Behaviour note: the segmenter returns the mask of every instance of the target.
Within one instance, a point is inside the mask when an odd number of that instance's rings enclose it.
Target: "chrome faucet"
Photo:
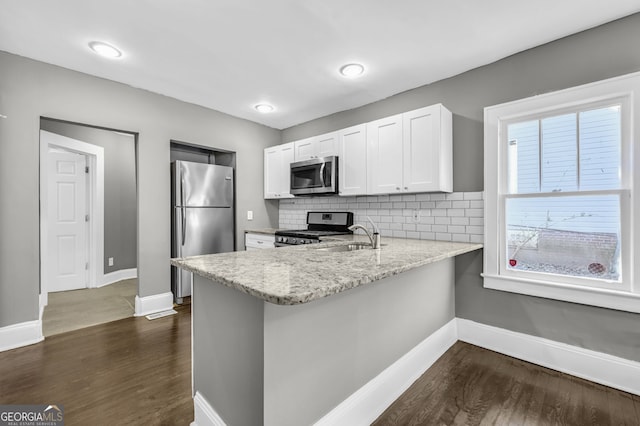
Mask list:
[[[354,231],[357,229],[362,229],[367,235],[370,240],[373,249],[381,249],[381,243],[380,236],[377,225],[367,216],[367,219],[371,224],[373,228],[373,233],[370,233],[368,229],[364,226],[359,224],[355,224],[349,227],[348,230]]]

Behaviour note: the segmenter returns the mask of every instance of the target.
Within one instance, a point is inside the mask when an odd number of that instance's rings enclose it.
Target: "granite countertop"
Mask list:
[[[348,252],[332,252],[318,249],[348,244],[352,241],[368,242],[367,236],[348,236],[317,244],[196,256],[171,260],[171,264],[269,302],[281,305],[293,305],[305,303],[404,272],[411,269],[482,248],[482,244],[406,239],[383,238],[381,250],[365,249]]]
[[[270,235],[274,235],[278,230],[279,229],[271,228],[258,228],[256,229],[245,229],[245,233],[259,234]]]

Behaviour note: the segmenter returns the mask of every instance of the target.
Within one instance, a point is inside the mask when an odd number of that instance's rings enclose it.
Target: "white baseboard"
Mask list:
[[[44,339],[42,332],[42,323],[40,320],[24,322],[3,327],[0,328],[0,352],[12,349],[37,343]]]
[[[143,297],[135,296],[135,312],[134,316],[144,316],[150,314],[167,310],[173,309],[173,292],[169,292],[160,294]]]
[[[226,426],[226,424],[204,397],[197,391],[193,399],[194,399],[194,422],[191,423],[191,426]]]
[[[98,284],[98,288],[124,280],[137,278],[138,274],[137,272],[137,268],[132,268],[128,269],[124,269],[104,274],[100,284]]]
[[[463,319],[457,318],[458,338],[459,340],[523,360],[631,393],[640,395],[640,363],[606,354],[526,334],[511,331]]]
[[[375,420],[443,354],[457,341],[456,319],[455,318],[435,332],[341,403],[316,423],[315,426],[342,425],[369,425]]]

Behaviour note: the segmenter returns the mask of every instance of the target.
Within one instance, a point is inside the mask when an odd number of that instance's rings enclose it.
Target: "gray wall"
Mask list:
[[[360,108],[339,113],[284,130],[282,142],[295,140],[440,102],[453,112],[454,160],[454,191],[483,191],[483,107],[587,83],[640,70],[640,51],[637,46],[640,35],[640,13],[631,16],[512,56],[451,78],[418,88]],[[640,361],[640,315],[484,289],[480,275],[483,255],[479,252],[466,255],[458,259],[456,269],[456,308],[458,317],[555,340],[635,360]]]
[[[104,262],[104,273],[133,268],[137,268],[136,250],[137,246],[137,212],[135,156],[135,136],[77,124],[46,119],[42,119],[40,123],[41,129],[64,136],[102,147],[104,148]],[[114,266],[108,266],[108,257],[114,257]]]
[[[39,259],[39,138],[40,118],[45,117],[138,133],[138,250],[139,296],[147,296],[170,291],[170,195],[169,148],[170,140],[182,140],[203,146],[237,152],[236,182],[237,230],[238,249],[243,247],[243,229],[250,227],[270,227],[277,222],[277,203],[263,201],[263,148],[280,143],[280,131],[204,108],[121,84],[6,53],[0,51],[0,113],[9,117],[0,121],[0,141],[2,148],[0,159],[0,236],[0,327],[38,319]],[[246,210],[254,210],[254,221],[246,222]]]

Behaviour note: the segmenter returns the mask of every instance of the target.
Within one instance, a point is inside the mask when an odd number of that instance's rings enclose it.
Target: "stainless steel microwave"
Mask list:
[[[290,163],[290,192],[294,195],[329,195],[338,193],[338,156],[331,156]]]

